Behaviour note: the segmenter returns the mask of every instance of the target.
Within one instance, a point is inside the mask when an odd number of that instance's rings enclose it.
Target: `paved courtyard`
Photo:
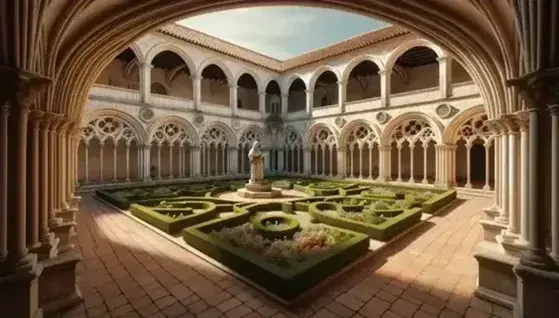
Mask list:
[[[483,215],[482,208],[491,205],[491,199],[475,198],[464,201],[451,211],[435,217],[399,241],[338,280],[320,289],[296,308],[290,310],[267,299],[256,290],[172,243],[126,216],[85,195],[78,217],[78,233],[75,246],[83,254],[83,261],[79,266],[79,284],[85,300],[83,304],[64,313],[61,317],[317,317],[321,318],[338,317],[442,317],[511,317],[510,311],[472,296],[477,274],[477,264],[472,255],[473,249],[482,236],[482,229],[478,222]]]

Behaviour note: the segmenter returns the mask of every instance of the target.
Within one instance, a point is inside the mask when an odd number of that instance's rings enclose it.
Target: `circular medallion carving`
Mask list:
[[[139,110],[139,117],[142,121],[147,123],[154,119],[155,115],[154,111],[150,108],[149,107],[145,107]]]
[[[390,118],[388,114],[384,112],[380,111],[382,112],[378,112],[375,117],[376,117],[377,122],[379,122],[381,124],[385,124]]]
[[[194,117],[194,123],[199,126],[203,124],[204,120],[204,116],[201,114],[196,114]]]
[[[342,128],[345,125],[346,121],[344,118],[338,117],[335,120],[335,124],[338,128]]]
[[[241,122],[237,119],[233,119],[231,123],[231,127],[235,130],[240,130],[238,129],[242,128],[242,126]]]
[[[441,118],[445,119],[451,117],[453,114],[453,110],[454,110],[452,106],[447,104],[442,104],[438,106],[437,106],[435,110],[436,114]]]

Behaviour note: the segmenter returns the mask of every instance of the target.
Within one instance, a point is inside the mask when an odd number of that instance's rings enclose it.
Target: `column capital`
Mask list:
[[[259,89],[258,94],[260,96],[264,95],[265,96],[267,94],[266,91],[260,91]]]
[[[506,133],[515,133],[519,132],[520,126],[518,117],[512,114],[501,115],[501,121],[504,127],[506,127]]]
[[[340,81],[337,81],[337,83],[339,86],[343,86],[346,85],[346,81],[342,80],[338,80]]]
[[[73,122],[65,118],[64,117],[58,126],[58,133],[61,134],[65,134],[69,129]]]
[[[6,66],[0,66],[0,102],[16,102],[18,107],[29,108],[30,105],[37,97],[41,93],[45,90],[52,84],[52,80],[47,77],[20,69]]]
[[[48,119],[50,123],[50,127],[49,130],[56,133],[59,126],[60,125],[61,125],[64,119],[63,115],[61,114],[49,113],[45,113],[45,115]]]
[[[306,94],[311,94],[315,91],[310,89],[305,89]]]
[[[195,81],[200,81],[204,78],[200,75],[196,74],[192,75],[191,76],[192,80]]]
[[[379,70],[378,73],[379,75],[384,76],[390,76],[392,72],[392,69],[385,69],[383,70]]]
[[[507,85],[513,86],[519,89],[520,94],[526,103],[528,109],[535,108],[542,108],[551,105],[559,104],[559,67],[551,68],[543,69],[528,73],[517,78],[506,81]]]
[[[529,112],[527,111],[519,111],[515,113],[518,118],[519,127],[520,131],[528,131],[529,127]]]
[[[486,126],[487,125],[491,132],[492,132],[496,135],[502,135],[502,134],[507,132],[507,128],[503,123],[501,119],[492,119],[485,121]]]
[[[549,105],[549,110],[551,115],[554,116],[559,116],[559,104],[555,104],[550,106]]]
[[[33,129],[38,129],[41,127],[43,120],[44,112],[43,112],[39,110],[32,110],[29,115],[29,120],[31,121]]]
[[[229,87],[231,90],[238,89],[239,86],[235,84],[229,84]]]
[[[199,151],[201,147],[197,145],[190,145],[190,149],[194,151]]]
[[[449,56],[440,56],[442,57],[437,57],[436,59],[439,63],[443,62],[447,62],[451,60],[451,57]]]
[[[231,151],[238,151],[239,149],[239,147],[237,146],[231,146],[227,148]]]
[[[154,66],[150,63],[146,62],[142,62],[138,64],[143,68],[150,69],[152,69]]]
[[[289,94],[282,93],[281,96],[283,98],[288,98],[289,96]]]

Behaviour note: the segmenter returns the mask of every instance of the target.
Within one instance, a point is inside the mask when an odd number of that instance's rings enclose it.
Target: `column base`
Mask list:
[[[489,301],[511,309],[514,307],[517,292],[516,287],[516,277],[512,271],[514,265],[518,264],[518,258],[513,257],[505,254],[500,245],[496,243],[482,241],[475,247],[474,256],[478,263],[478,279],[475,294],[479,297]]]
[[[76,283],[76,265],[82,259],[73,252],[68,252],[59,255],[55,258],[45,260],[41,263],[44,268],[43,273],[39,280],[39,302],[46,316],[54,314],[83,302],[83,298],[79,289]]]
[[[61,218],[63,223],[66,222],[76,222],[75,215],[78,211],[77,209],[73,209],[69,208],[67,209],[63,209],[57,212],[56,215],[57,217]]]
[[[55,234],[55,237],[59,239],[59,243],[58,250],[60,254],[70,251],[74,248],[74,245],[70,242],[71,238],[75,235],[72,228],[76,225],[74,222],[65,222],[49,228],[51,232]]]
[[[526,250],[527,242],[518,234],[509,232],[508,230],[503,230],[500,235],[496,236],[496,241],[501,245],[503,249],[506,254],[514,257],[519,259],[522,253]]]
[[[453,185],[449,182],[443,182],[439,181],[434,183],[434,187],[439,188],[449,188]]]
[[[507,226],[497,222],[490,220],[481,220],[479,223],[482,225],[483,229],[483,240],[487,242],[497,243],[496,237],[501,234],[503,230],[506,230]]]
[[[2,317],[19,317],[42,318],[44,312],[39,308],[38,293],[38,283],[43,267],[39,264],[35,264],[30,271],[16,272],[8,276],[0,277],[0,308],[2,308]]]
[[[488,208],[483,208],[484,213],[485,211],[486,216],[486,220],[490,220],[492,221],[500,215],[500,209],[495,205]]]
[[[75,210],[79,210],[79,205],[82,199],[81,196],[76,196],[74,194],[70,200],[69,205],[70,203],[70,209]]]
[[[514,309],[514,317],[527,317],[550,318],[556,317],[559,310],[559,278],[559,272],[555,271],[549,271],[539,270],[519,263],[513,267],[514,272],[518,278],[518,296],[516,305]]]
[[[39,261],[47,259],[56,257],[58,255],[58,251],[59,239],[55,237],[54,233],[49,233],[42,241],[40,246],[34,249],[31,249],[30,252],[37,254]]]

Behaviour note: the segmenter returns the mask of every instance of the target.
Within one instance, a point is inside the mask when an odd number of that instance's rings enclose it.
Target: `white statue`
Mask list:
[[[259,141],[254,141],[253,145],[248,154],[249,159],[251,164],[251,175],[250,182],[252,183],[261,181],[265,181],[264,170],[264,155],[261,150]]]

